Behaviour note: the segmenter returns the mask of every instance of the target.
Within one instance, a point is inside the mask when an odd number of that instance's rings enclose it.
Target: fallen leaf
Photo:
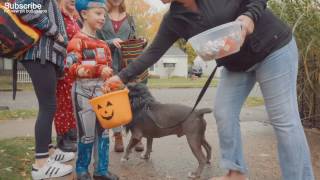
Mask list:
[[[7,170],[5,171],[12,172],[12,167],[8,167],[4,169]]]
[[[27,173],[25,172],[21,172],[21,176],[23,177],[27,176]]]

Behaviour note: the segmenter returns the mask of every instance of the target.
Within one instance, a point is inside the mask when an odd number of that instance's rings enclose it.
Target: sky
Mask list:
[[[150,4],[153,8],[157,9],[161,9],[167,7],[159,0],[143,0]]]

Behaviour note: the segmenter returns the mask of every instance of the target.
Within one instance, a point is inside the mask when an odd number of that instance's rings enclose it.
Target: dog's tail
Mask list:
[[[196,111],[197,115],[203,117],[203,115],[208,113],[212,113],[212,109],[208,108],[202,108],[204,109],[200,109]]]

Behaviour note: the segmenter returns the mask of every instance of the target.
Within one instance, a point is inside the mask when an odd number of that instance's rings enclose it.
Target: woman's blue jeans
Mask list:
[[[214,115],[217,123],[221,153],[221,167],[230,170],[236,170],[246,174],[247,168],[243,157],[239,118],[241,109],[245,101],[256,82],[259,83],[265,102],[268,115],[277,137],[279,161],[282,173],[282,179],[287,180],[313,180],[314,178],[310,157],[310,152],[301,122],[298,110],[296,88],[298,68],[298,52],[295,40],[293,38],[290,43],[269,55],[266,59],[246,72],[231,72],[224,68],[221,74],[221,79],[218,86],[214,108]]]

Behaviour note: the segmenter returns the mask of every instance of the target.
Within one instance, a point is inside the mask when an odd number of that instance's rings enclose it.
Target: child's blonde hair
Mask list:
[[[60,10],[63,12],[67,12],[65,8],[64,4],[66,0],[57,0],[57,1],[59,5]],[[79,18],[80,16],[76,9],[75,9],[73,13],[70,15],[73,16],[75,18]]]

